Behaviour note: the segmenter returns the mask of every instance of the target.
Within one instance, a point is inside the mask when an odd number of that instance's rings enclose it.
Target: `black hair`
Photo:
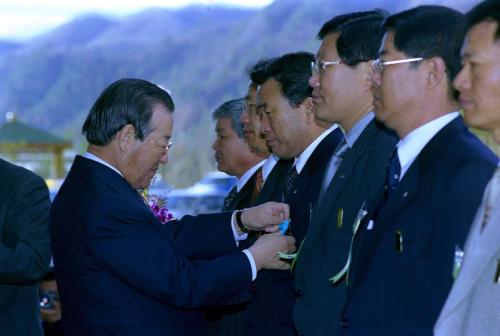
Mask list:
[[[357,12],[336,16],[331,19],[324,24],[318,33],[318,38],[322,40],[328,35],[334,33],[340,33],[336,43],[337,51],[341,60],[351,67],[363,62],[376,59],[378,54],[383,35],[382,24],[384,20],[387,16],[387,12],[381,9],[376,9],[371,11]]]
[[[293,107],[297,107],[308,97],[312,96],[312,87],[310,87],[308,81],[312,74],[311,69],[311,63],[314,62],[314,55],[308,52],[296,52],[283,55],[275,59],[268,65],[264,75],[263,76],[268,79],[274,78],[278,83],[282,94]]]
[[[147,135],[153,131],[150,123],[153,107],[157,104],[163,104],[171,114],[174,110],[174,104],[172,99],[168,93],[158,86],[145,80],[126,78],[114,82],[105,89],[98,98],[92,107],[82,127],[82,132],[90,144],[101,146],[107,145],[125,125],[130,124],[135,128],[136,138],[143,140]]]
[[[497,23],[497,29],[494,37],[496,41],[500,39],[500,0],[487,0],[482,2],[469,11],[466,15],[466,32],[475,25],[480,23],[484,21],[488,21]]]
[[[253,84],[258,85],[260,85],[264,83],[268,78],[266,78],[266,70],[269,65],[275,59],[273,58],[269,58],[267,59],[263,59],[259,60],[256,64],[248,68],[246,72]]]
[[[436,57],[440,57],[445,62],[450,90],[452,90],[452,81],[461,69],[461,60],[460,53],[465,33],[464,29],[465,25],[465,16],[461,13],[453,9],[442,6],[420,6],[388,17],[384,23],[384,30],[394,32],[394,45],[396,49],[409,57],[421,57],[425,59]],[[454,96],[457,97],[458,92],[454,91]],[[418,66],[419,63],[415,64],[411,66]]]

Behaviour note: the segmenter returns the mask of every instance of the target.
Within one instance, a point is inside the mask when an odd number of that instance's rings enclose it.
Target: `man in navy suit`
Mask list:
[[[287,205],[271,203],[239,212],[189,217],[162,225],[136,191],[148,186],[159,165],[168,162],[167,154],[171,144],[173,103],[167,92],[155,85],[143,80],[123,78],[107,87],[94,104],[83,126],[83,131],[89,143],[88,153],[77,157],[52,206],[50,220],[56,274],[63,310],[62,320],[66,335],[163,335],[167,333],[178,335],[202,335],[204,331],[204,319],[200,308],[218,304],[238,302],[248,297],[251,281],[256,277],[256,271],[264,267],[288,268],[275,257],[279,251],[289,250],[294,240],[278,235],[264,235],[250,248],[242,252],[237,249],[237,241],[246,238],[245,231],[256,229],[276,230],[276,224],[289,215]]]
[[[329,157],[341,138],[340,130],[331,128],[329,123],[317,123],[313,112],[312,89],[307,82],[311,74],[310,64],[314,59],[313,54],[301,52],[284,55],[272,61],[265,69],[265,78],[257,91],[257,107],[262,115],[261,129],[264,134],[267,144],[279,158],[294,160],[294,164],[287,176],[281,197],[290,205],[291,211],[290,233],[294,236],[297,242],[301,241],[307,230],[312,209],[315,205],[324,168]],[[295,330],[292,320],[294,297],[292,274],[287,271],[266,271],[260,273],[259,278],[255,283],[248,309],[248,330],[250,335],[295,335]]]
[[[467,129],[458,111],[456,96],[451,83],[460,68],[459,53],[463,38],[463,14],[448,8],[439,6],[422,6],[390,16],[384,23],[385,34],[375,66],[376,71],[373,78],[375,88],[374,99],[377,118],[396,131],[400,139],[388,166],[387,187],[376,210],[365,217],[355,240],[349,276],[348,297],[336,335],[431,335],[433,327],[453,281],[453,270],[459,262],[465,239],[487,182],[493,174],[497,161],[493,153]]]
[[[373,98],[371,89],[372,61],[376,59],[383,34],[382,25],[385,15],[381,10],[345,14],[333,18],[324,24],[317,36],[323,41],[316,55],[315,70],[310,80],[315,100],[315,117],[321,120],[337,123],[343,131],[345,139],[332,156],[322,186],[320,202],[312,217],[310,226],[299,253],[294,271],[295,284],[297,296],[294,312],[294,323],[300,335],[326,335],[338,327],[341,311],[346,299],[346,276],[351,242],[353,238],[353,226],[360,211],[371,211],[379,194],[383,192],[387,164],[396,144],[397,137],[374,119]]]

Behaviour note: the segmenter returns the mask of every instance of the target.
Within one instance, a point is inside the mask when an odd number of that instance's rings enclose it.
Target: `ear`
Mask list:
[[[306,116],[307,124],[314,123],[315,118],[314,109],[314,104],[313,99],[312,97],[308,97],[301,103],[300,107],[304,110]]]
[[[362,67],[363,78],[364,82],[363,87],[364,90],[370,92],[373,84],[374,75],[375,75],[372,63],[374,62],[370,61],[368,62],[364,62],[360,64]]]
[[[445,63],[443,59],[439,57],[434,57],[426,60],[427,66],[428,71],[426,80],[427,88],[430,90],[435,88],[440,85],[444,82],[447,86],[447,74],[446,67]]]
[[[121,152],[126,152],[129,150],[136,139],[135,132],[135,128],[132,124],[127,124],[117,133],[116,138],[119,148]]]

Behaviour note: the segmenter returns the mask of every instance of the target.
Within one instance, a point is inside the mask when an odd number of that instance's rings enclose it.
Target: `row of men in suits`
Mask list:
[[[52,208],[50,218],[56,269],[64,308],[63,322],[68,334],[119,335],[203,334],[204,325],[201,307],[250,301],[246,316],[247,331],[261,334],[299,334],[406,335],[435,333],[439,335],[487,335],[500,333],[497,301],[500,283],[498,205],[500,182],[497,159],[468,129],[457,112],[456,87],[468,124],[490,130],[500,143],[499,60],[499,0],[489,0],[477,6],[466,17],[445,7],[423,6],[388,17],[380,11],[347,14],[328,21],[317,34],[322,42],[310,71],[311,54],[297,52],[269,61],[252,72],[245,128],[256,135],[252,148],[263,140],[274,154],[291,161],[278,180],[271,177],[281,159],[266,178],[259,195],[286,201],[291,206],[269,203],[242,211],[186,218],[162,226],[136,193],[136,189],[148,185],[159,164],[166,164],[172,129],[173,102],[167,92],[144,80],[125,79],[114,83],[100,95],[82,128],[90,144],[88,153],[76,160]],[[35,302],[30,284],[48,261],[46,230],[32,222],[43,221],[47,188],[37,188],[40,183],[6,164],[6,171],[22,177],[12,188],[18,202],[4,202],[1,285],[8,287],[9,302]],[[276,259],[276,251],[292,251],[293,238],[245,232],[251,230],[276,231],[278,222],[291,216],[291,232],[301,244],[292,279],[288,264]],[[10,327],[21,315],[17,303],[10,310],[2,307],[2,334],[35,334]],[[464,22],[468,31],[463,50],[463,68],[458,57],[462,43]],[[16,211],[22,199],[30,211]],[[25,256],[26,264],[7,255]],[[21,220],[18,213],[36,215]],[[283,269],[279,271],[260,270],[267,267]],[[26,182],[27,190],[17,185]]]
[[[264,270],[255,284],[249,303],[238,307],[239,319],[227,330],[216,329],[220,335],[330,335],[430,335],[441,311],[440,322],[436,326],[436,333],[447,335],[466,333],[492,334],[499,329],[494,308],[481,318],[463,318],[471,304],[476,308],[483,299],[472,298],[460,308],[461,313],[450,318],[442,309],[455,279],[469,278],[461,270],[465,251],[465,261],[471,252],[471,242],[465,242],[484,191],[497,166],[498,158],[467,129],[459,113],[458,90],[464,91],[458,79],[452,84],[461,68],[460,52],[466,18],[459,12],[441,6],[422,6],[390,16],[380,10],[352,13],[335,17],[324,24],[317,36],[322,42],[314,60],[306,53],[295,53],[260,62],[253,69],[247,97],[247,142],[254,149],[265,140],[275,163],[277,158],[289,161],[289,170],[272,179],[276,194],[291,207],[292,233],[300,247],[293,272]],[[493,231],[485,240],[490,264],[483,283],[475,291],[498,290],[500,268],[493,259],[500,245]],[[469,18],[479,11],[492,13],[490,7],[473,11]],[[462,99],[470,107],[477,103]],[[312,62],[312,74],[308,68],[308,62]],[[492,298],[488,307],[495,308]]]

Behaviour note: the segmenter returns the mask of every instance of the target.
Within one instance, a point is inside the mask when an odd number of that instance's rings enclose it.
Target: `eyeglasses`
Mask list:
[[[383,71],[385,66],[390,65],[398,64],[416,62],[421,61],[425,58],[419,57],[415,58],[411,58],[398,60],[388,61],[383,61],[380,59],[373,61],[372,65],[374,70],[378,72],[382,72]]]
[[[158,147],[162,149],[165,153],[173,146],[173,144],[172,140],[168,140],[167,144],[161,143],[161,142],[156,140],[152,138],[151,137],[152,142]]]
[[[326,70],[326,67],[332,65],[336,65],[343,64],[344,62],[340,60],[341,61],[321,61],[317,60],[313,62],[311,62],[311,70],[313,75],[317,75],[321,72]]]

